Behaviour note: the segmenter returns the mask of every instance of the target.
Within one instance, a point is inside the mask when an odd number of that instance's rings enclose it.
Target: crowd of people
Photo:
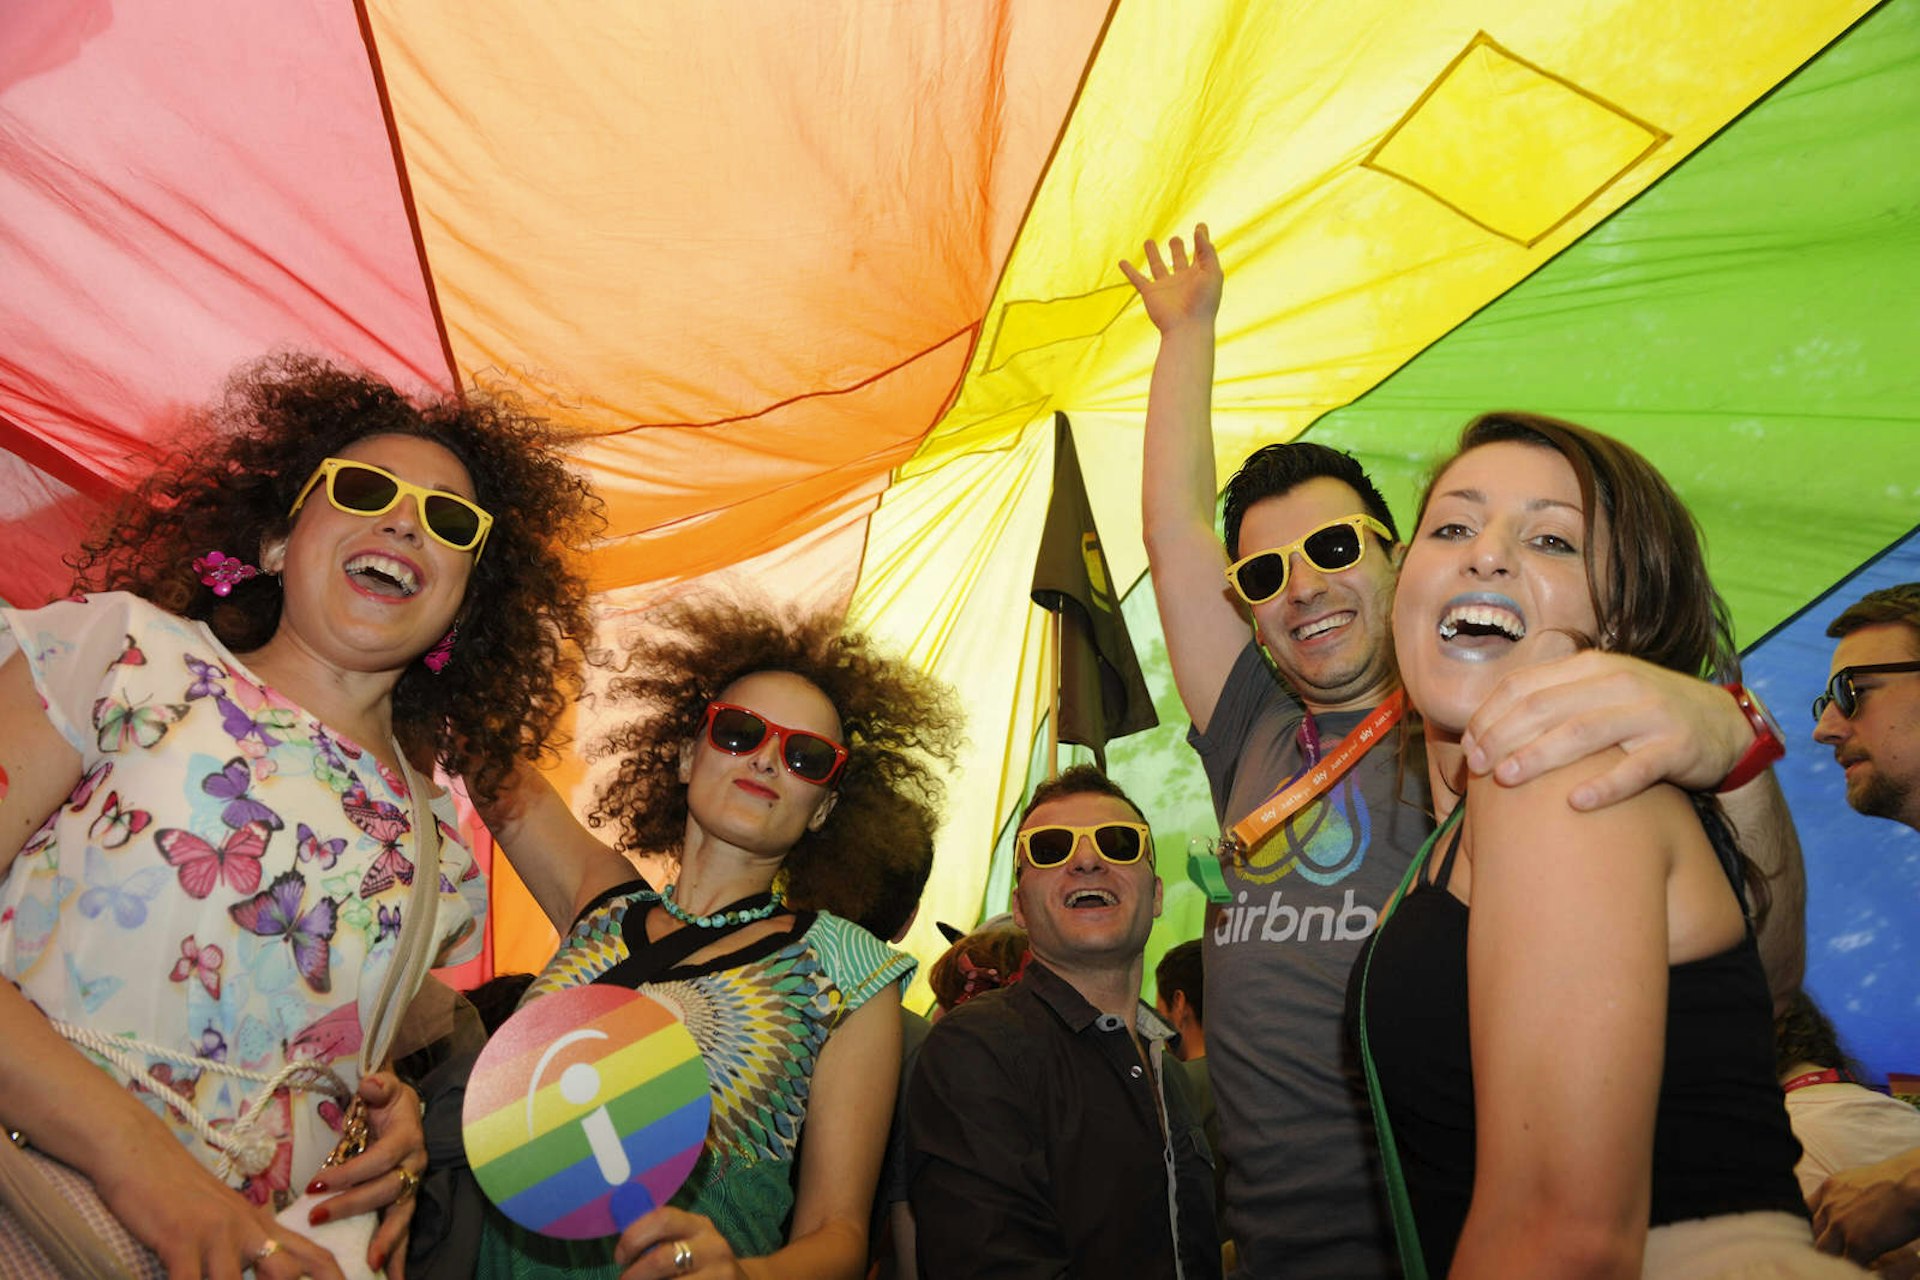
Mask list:
[[[1193,1277],[1817,1276],[1920,1271],[1920,1125],[1905,1105],[1863,1088],[1802,984],[1804,883],[1791,819],[1771,774],[1782,730],[1740,679],[1728,621],[1687,508],[1644,457],[1592,429],[1530,412],[1475,417],[1403,528],[1355,458],[1311,442],[1262,447],[1230,479],[1218,535],[1210,397],[1222,268],[1204,227],[1123,267],[1160,334],[1146,423],[1142,524],[1172,671],[1221,826],[1222,901],[1198,938],[1167,953],[1146,1004],[1146,941],[1163,903],[1150,816],[1099,769],[1077,765],[1035,787],[1015,825],[1011,915],[960,937],[932,969],[932,1022],[901,1005],[916,962],[899,949],[927,879],[961,718],[950,692],[835,619],[712,595],[661,606],[617,652],[596,652],[579,560],[599,513],[553,430],[512,403],[478,396],[417,403],[372,377],[294,356],[253,366],[75,558],[75,595],[38,609],[0,609],[0,1112],[0,1270],[9,1275],[258,1276]],[[504,998],[520,1007],[589,983],[652,993],[681,1015],[710,1079],[711,1125],[680,1193],[602,1241],[542,1237],[489,1206],[452,1142],[464,1073],[506,1007],[459,1024],[425,970],[472,953],[488,897],[443,783],[460,785],[562,939],[556,955]],[[1813,712],[1860,812],[1920,827],[1920,584],[1871,594],[1836,621],[1833,676]],[[621,726],[589,749],[612,764],[582,821],[540,772],[592,665]]]

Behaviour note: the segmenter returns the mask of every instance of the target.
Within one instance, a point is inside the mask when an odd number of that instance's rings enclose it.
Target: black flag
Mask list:
[[[1035,603],[1060,616],[1060,685],[1055,709],[1058,739],[1090,747],[1104,772],[1106,741],[1156,726],[1157,718],[1124,621],[1095,524],[1066,415],[1056,411],[1053,489],[1030,594]]]

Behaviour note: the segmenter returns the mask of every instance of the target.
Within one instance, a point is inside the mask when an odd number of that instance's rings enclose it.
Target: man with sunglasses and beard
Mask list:
[[[1143,531],[1171,666],[1224,830],[1234,837],[1220,866],[1228,899],[1212,908],[1204,934],[1210,1069],[1227,1169],[1225,1226],[1237,1249],[1237,1276],[1357,1280],[1398,1274],[1365,1095],[1341,1034],[1348,974],[1382,907],[1432,829],[1418,734],[1401,734],[1389,619],[1400,549],[1392,516],[1377,488],[1352,456],[1314,443],[1270,445],[1253,453],[1225,489],[1225,556],[1214,530],[1215,465],[1210,402],[1222,271],[1204,225],[1195,231],[1192,259],[1176,237],[1166,257],[1149,241],[1142,270],[1120,263],[1162,337],[1149,395],[1143,466]],[[1794,991],[1804,967],[1804,881],[1790,818],[1765,768],[1785,750],[1769,718],[1746,690],[1720,688],[1617,655],[1591,651],[1516,673],[1488,699],[1467,729],[1468,767],[1516,784],[1600,750],[1622,749],[1616,766],[1572,797],[1584,809],[1610,804],[1661,780],[1722,791],[1746,851],[1769,874],[1773,905],[1760,945],[1777,1001]],[[1453,624],[1488,646],[1508,641],[1501,612],[1466,604]]]
[[[1143,815],[1119,787],[1091,766],[1078,765],[1037,787],[1018,825],[1013,914],[1028,934],[1031,956],[1020,982],[967,1001],[933,1026],[907,1095],[908,1163],[921,1275],[929,1280],[969,1277],[1207,1277],[1220,1275],[1209,1158],[1177,1061],[1165,1048],[1174,1030],[1141,1000],[1145,942],[1162,905],[1150,834]]]
[[[1838,639],[1827,689],[1813,702],[1814,740],[1831,748],[1845,773],[1847,803],[1859,812],[1920,830],[1920,583],[1907,583],[1872,592],[1843,611],[1828,627],[1828,635]],[[1844,1171],[1828,1179],[1811,1197],[1818,1246],[1864,1264],[1920,1239],[1920,1148],[1878,1163]]]

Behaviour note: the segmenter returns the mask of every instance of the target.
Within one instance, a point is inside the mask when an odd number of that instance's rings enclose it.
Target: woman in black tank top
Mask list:
[[[1429,1273],[1459,1276],[1705,1276],[1759,1263],[1779,1275],[1849,1274],[1849,1269],[1814,1252],[1792,1168],[1798,1153],[1771,1070],[1771,1006],[1747,914],[1748,865],[1727,836],[1715,806],[1665,784],[1595,813],[1574,812],[1567,795],[1619,759],[1611,751],[1513,787],[1467,776],[1460,736],[1488,694],[1512,671],[1596,645],[1683,672],[1732,671],[1735,661],[1724,607],[1712,588],[1692,518],[1655,469],[1630,448],[1574,425],[1521,413],[1478,418],[1429,489],[1403,563],[1394,610],[1395,648],[1408,694],[1423,719],[1432,791],[1445,822],[1408,893],[1356,969],[1370,1043]]]

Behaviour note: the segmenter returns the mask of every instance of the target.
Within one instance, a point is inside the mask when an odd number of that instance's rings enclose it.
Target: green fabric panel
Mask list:
[[[1635,445],[1668,475],[1706,529],[1715,580],[1732,607],[1745,646],[1911,528],[1920,500],[1920,168],[1920,1],[1894,0],[1867,18],[1644,195],[1352,405],[1321,418],[1308,437],[1355,451],[1381,481],[1394,510],[1410,525],[1419,479],[1474,412],[1501,407],[1535,409],[1586,423]]]
[[[1706,530],[1715,579],[1732,607],[1743,647],[1908,531],[1920,509],[1920,167],[1920,0],[1897,0],[1882,6],[1648,192],[1352,405],[1321,418],[1307,437],[1357,453],[1408,530],[1424,476],[1473,414],[1502,406],[1554,413],[1614,434],[1646,453],[1674,483]],[[1187,722],[1173,689],[1149,579],[1141,578],[1123,605],[1162,723],[1158,729],[1108,744],[1111,774],[1140,801],[1154,827],[1169,909],[1147,946],[1147,980],[1164,949],[1199,932],[1201,907],[1183,872],[1187,841],[1217,833],[1203,775],[1184,739]],[[1001,850],[989,910],[1004,902],[1006,853]]]

